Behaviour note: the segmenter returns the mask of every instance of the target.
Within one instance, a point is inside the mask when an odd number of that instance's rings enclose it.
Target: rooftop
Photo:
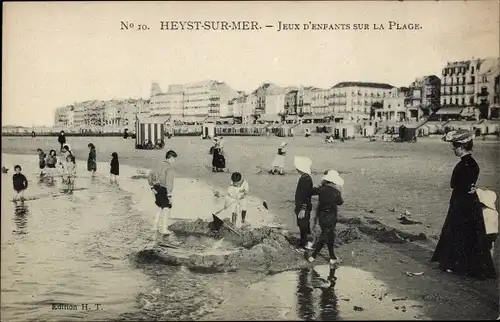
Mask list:
[[[389,84],[383,83],[361,82],[354,81],[352,82],[341,82],[332,87],[333,88],[354,87],[367,87],[371,88],[388,89],[392,89],[396,87],[394,86]]]

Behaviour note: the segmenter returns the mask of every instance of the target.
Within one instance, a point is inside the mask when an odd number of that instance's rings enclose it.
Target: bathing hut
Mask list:
[[[215,137],[215,122],[204,122],[202,125],[202,138],[205,139],[209,139]]]
[[[168,130],[167,122],[171,119],[168,117],[154,116],[156,117],[145,117],[136,119],[136,149],[162,149],[165,145],[165,134]]]

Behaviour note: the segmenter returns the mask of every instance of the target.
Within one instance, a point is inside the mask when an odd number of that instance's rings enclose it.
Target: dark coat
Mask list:
[[[480,170],[478,165],[470,154],[469,154],[462,157],[460,162],[454,167],[450,183],[452,191],[448,213],[443,226],[438,244],[432,257],[432,261],[438,262],[443,270],[448,269],[460,274],[465,274],[480,278],[494,278],[496,274],[492,258],[490,252],[491,244],[486,233],[480,203],[476,193],[471,191],[477,181]]]

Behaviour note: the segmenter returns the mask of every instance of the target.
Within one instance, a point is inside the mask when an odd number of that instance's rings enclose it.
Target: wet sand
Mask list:
[[[317,182],[322,171],[329,168],[334,168],[342,172],[346,182],[346,204],[341,213],[355,215],[368,214],[381,220],[389,221],[407,208],[412,214],[412,219],[424,222],[411,228],[430,236],[439,233],[445,214],[450,192],[448,185],[450,173],[457,160],[447,145],[437,140],[420,140],[418,144],[404,144],[376,142],[370,143],[361,139],[332,146],[325,146],[320,138],[289,138],[289,154],[286,159],[287,166],[292,167],[294,154],[312,156],[313,168],[317,174],[312,177]],[[425,315],[435,319],[449,316],[477,318],[483,317],[494,318],[498,298],[493,299],[491,293],[482,291],[487,285],[442,273],[426,263],[426,254],[419,250],[414,252],[411,245],[382,245],[366,239],[341,248],[339,255],[343,258],[352,258],[352,265],[376,275],[374,279],[382,281],[395,289],[405,285],[400,291],[417,299],[424,292],[442,294],[431,301],[426,301]],[[297,174],[276,177],[268,175],[263,169],[268,169],[281,138],[235,138],[227,137],[225,145],[228,156],[228,166],[233,171],[239,170],[250,183],[251,194],[266,200],[277,220],[293,230],[295,226],[291,211],[293,207],[293,195],[297,179]],[[175,149],[180,155],[177,165],[180,174],[210,182],[223,191],[229,183],[229,174],[210,173],[209,142],[194,138],[174,138],[167,142],[167,147]],[[119,155],[121,163],[148,168],[163,157],[165,151],[148,151],[134,150],[134,141],[115,138],[68,138],[78,158],[87,159],[87,142],[93,142],[97,147],[99,161],[116,151]],[[474,154],[481,167],[480,186],[499,191],[499,166],[497,162],[499,154],[498,142],[477,142]],[[34,153],[37,147],[50,150],[57,138],[2,138],[2,152],[17,153]],[[408,278],[404,271],[425,271],[424,276]],[[235,306],[227,318],[233,318],[238,311]],[[469,304],[479,302],[478,309],[471,308]],[[422,280],[428,280],[426,286],[422,289]],[[365,311],[356,311],[361,319]],[[452,300],[442,301],[443,297],[449,296]],[[367,213],[364,209],[374,209],[373,213]],[[296,283],[285,280],[283,285]],[[397,213],[387,211],[396,207]],[[355,318],[345,312],[346,318]],[[228,286],[228,293],[235,286]],[[285,318],[294,318],[289,313]]]

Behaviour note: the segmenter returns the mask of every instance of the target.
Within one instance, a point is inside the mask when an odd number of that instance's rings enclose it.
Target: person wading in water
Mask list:
[[[148,176],[148,181],[151,190],[155,198],[155,203],[159,209],[156,215],[154,225],[154,234],[153,239],[156,239],[159,231],[159,223],[161,216],[163,219],[163,229],[161,233],[169,236],[171,233],[168,228],[168,220],[170,215],[170,211],[172,207],[172,194],[174,187],[174,183],[175,175],[173,165],[178,155],[175,151],[169,150],[165,156],[165,161],[158,165],[153,169],[150,172]]]

